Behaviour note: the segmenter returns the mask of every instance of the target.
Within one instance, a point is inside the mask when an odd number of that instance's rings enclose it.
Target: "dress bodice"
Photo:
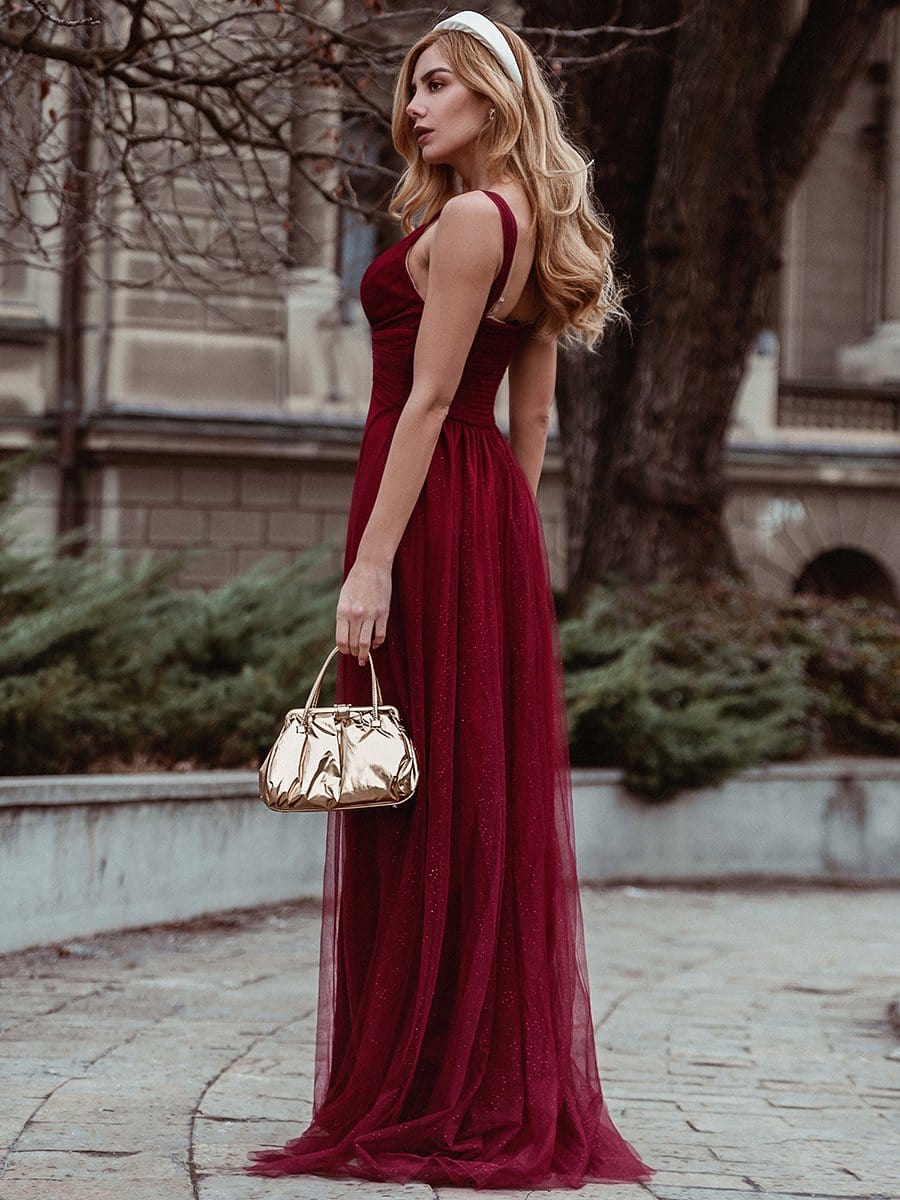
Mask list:
[[[409,274],[408,255],[415,242],[440,215],[435,215],[374,259],[364,274],[360,286],[360,301],[372,330],[373,380],[372,405],[379,411],[386,407],[402,408],[413,384],[413,354],[424,303]],[[448,415],[477,424],[494,424],[494,406],[498,387],[516,348],[532,332],[534,324],[504,321],[487,315],[503,292],[511,266],[517,239],[516,219],[505,200],[495,192],[486,191],[499,209],[503,232],[503,260],[493,284]]]

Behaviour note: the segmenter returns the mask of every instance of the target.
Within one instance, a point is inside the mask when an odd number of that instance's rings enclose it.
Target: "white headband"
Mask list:
[[[488,18],[478,12],[466,10],[439,21],[433,28],[464,31],[473,35],[492,50],[512,80],[522,89],[523,79],[518,65],[508,42],[498,27]]]

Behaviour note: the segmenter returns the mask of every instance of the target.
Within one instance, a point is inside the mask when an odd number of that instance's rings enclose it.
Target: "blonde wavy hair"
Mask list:
[[[626,294],[613,271],[614,237],[593,197],[589,166],[564,132],[564,116],[527,44],[505,24],[494,22],[509,43],[522,74],[524,86],[520,91],[488,48],[474,36],[458,30],[430,30],[411,47],[400,68],[393,100],[392,134],[395,147],[408,164],[395,189],[389,208],[407,233],[436,214],[458,190],[454,169],[448,164],[428,165],[420,156],[406,108],[412,93],[415,66],[423,50],[439,41],[448,63],[465,86],[491,100],[496,117],[485,125],[479,137],[485,148],[488,177],[512,176],[521,184],[530,200],[536,224],[536,243],[533,276],[544,310],[536,325],[539,335],[593,348],[602,340],[610,320],[631,321],[621,302]]]

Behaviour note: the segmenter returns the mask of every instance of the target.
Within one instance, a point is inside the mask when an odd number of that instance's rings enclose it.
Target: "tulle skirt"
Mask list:
[[[653,1172],[615,1127],[606,1105],[597,1068],[576,863],[562,665],[542,523],[526,477],[498,427],[451,417],[446,418],[424,485],[395,556],[387,641],[372,654],[385,702],[396,704],[416,747],[421,774],[415,797],[397,807],[328,814],[323,897],[313,1111],[311,1124],[282,1148],[255,1151],[248,1172],[259,1175],[309,1174],[478,1188],[579,1187],[586,1182],[648,1181]],[[349,516],[344,573],[350,568],[381,477],[393,425],[388,413],[366,425]],[[370,703],[370,668],[340,654],[336,695],[355,704]]]

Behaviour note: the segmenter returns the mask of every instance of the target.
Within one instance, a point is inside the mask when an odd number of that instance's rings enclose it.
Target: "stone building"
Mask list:
[[[93,286],[87,295],[83,339],[86,369],[82,443],[87,479],[84,517],[95,541],[130,554],[192,545],[205,548],[186,572],[185,580],[204,586],[222,581],[269,554],[283,558],[326,541],[339,563],[353,474],[370,386],[367,330],[354,296],[360,266],[375,248],[371,230],[339,221],[336,211],[310,191],[304,198],[304,224],[311,233],[298,264],[278,289],[266,280],[222,291],[211,308],[173,282],[133,289]],[[748,359],[729,437],[727,519],[740,557],[759,588],[782,595],[809,586],[838,593],[859,591],[896,602],[900,594],[900,39],[897,11],[888,11],[869,58],[792,203],[784,243],[776,328],[762,332]],[[0,272],[0,454],[53,438],[58,397],[56,345],[60,319],[59,285],[52,275],[10,267]],[[555,428],[551,433],[539,495],[555,586],[566,584],[562,460]],[[59,471],[45,464],[25,476],[18,522],[26,536],[38,537],[56,530],[60,500]],[[152,278],[153,264],[145,254],[116,250],[116,269],[137,281]],[[202,222],[206,206],[199,187],[186,179],[181,197],[188,216]],[[501,394],[497,421],[506,428],[505,403]]]

